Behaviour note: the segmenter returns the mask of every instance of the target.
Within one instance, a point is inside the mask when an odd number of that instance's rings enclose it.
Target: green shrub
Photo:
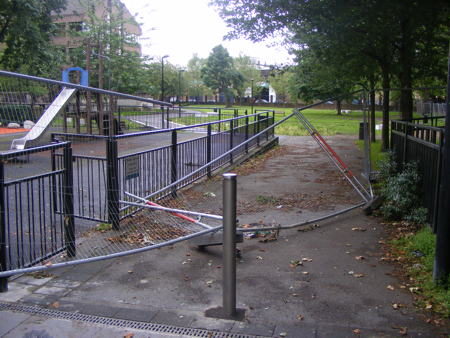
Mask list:
[[[380,189],[380,194],[385,201],[380,209],[383,216],[386,220],[393,221],[403,220],[414,223],[422,224],[426,223],[427,217],[427,209],[422,207],[420,198],[421,194],[420,188],[421,178],[419,172],[417,162],[411,162],[404,165],[403,170],[399,171],[391,153],[387,161],[383,161],[380,167],[380,177],[382,181]]]

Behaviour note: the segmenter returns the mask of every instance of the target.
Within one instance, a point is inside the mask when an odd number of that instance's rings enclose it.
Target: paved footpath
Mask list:
[[[428,313],[415,310],[411,293],[395,276],[395,266],[382,261],[383,251],[380,242],[386,235],[378,219],[366,216],[358,209],[346,214],[321,222],[315,228],[283,230],[275,241],[264,242],[264,238],[251,238],[238,245],[242,255],[237,262],[237,307],[245,310],[244,321],[207,318],[204,311],[221,305],[222,248],[218,245],[201,252],[190,242],[118,259],[52,270],[50,275],[40,277],[25,275],[10,281],[10,292],[0,295],[0,336],[11,337],[252,337],[396,337],[406,334],[412,337],[436,337],[448,331],[447,327],[435,327],[426,323]],[[241,173],[238,179],[239,220],[241,224],[256,222],[290,224],[350,205],[359,199],[333,174],[332,168],[326,166],[327,160],[316,148],[309,138],[282,138],[280,148],[255,170]],[[360,156],[351,138],[340,136],[329,141],[346,161],[357,165]],[[216,205],[220,205],[220,180],[200,185],[203,192],[214,192],[208,200],[217,199]],[[259,205],[258,201],[270,195],[278,203]],[[292,201],[292,196],[305,199],[301,203]]]

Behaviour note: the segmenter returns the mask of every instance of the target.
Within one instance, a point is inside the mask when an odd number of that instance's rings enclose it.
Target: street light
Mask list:
[[[253,104],[254,106],[253,97],[253,93],[254,79],[251,79],[251,113],[253,116]]]
[[[180,69],[179,71],[178,86],[178,95],[177,100],[178,104],[180,104],[181,90],[181,73],[185,71],[184,69]]]
[[[161,59],[161,101],[164,101],[164,59],[169,57],[169,55],[164,55]]]

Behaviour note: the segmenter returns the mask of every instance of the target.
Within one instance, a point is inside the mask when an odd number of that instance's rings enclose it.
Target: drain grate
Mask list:
[[[207,338],[260,338],[263,336],[257,336],[237,333],[221,332],[213,330],[179,327],[162,324],[151,323],[127,320],[103,317],[77,313],[68,312],[57,310],[41,308],[37,306],[4,303],[0,301],[0,310],[6,310],[32,314],[45,316],[60,319],[75,320],[89,323],[100,324],[124,328],[144,330],[151,331],[155,333],[162,333],[177,334],[190,337]]]

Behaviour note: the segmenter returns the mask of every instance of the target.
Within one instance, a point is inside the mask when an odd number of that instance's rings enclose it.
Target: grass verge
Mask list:
[[[391,223],[395,229],[394,239],[389,242],[390,253],[402,266],[407,278],[407,288],[415,295],[415,305],[429,313],[430,318],[434,314],[447,319],[450,317],[450,290],[435,284],[433,280],[433,270],[435,250],[435,236],[432,232],[430,227],[426,226],[420,229],[415,229],[406,223]]]

